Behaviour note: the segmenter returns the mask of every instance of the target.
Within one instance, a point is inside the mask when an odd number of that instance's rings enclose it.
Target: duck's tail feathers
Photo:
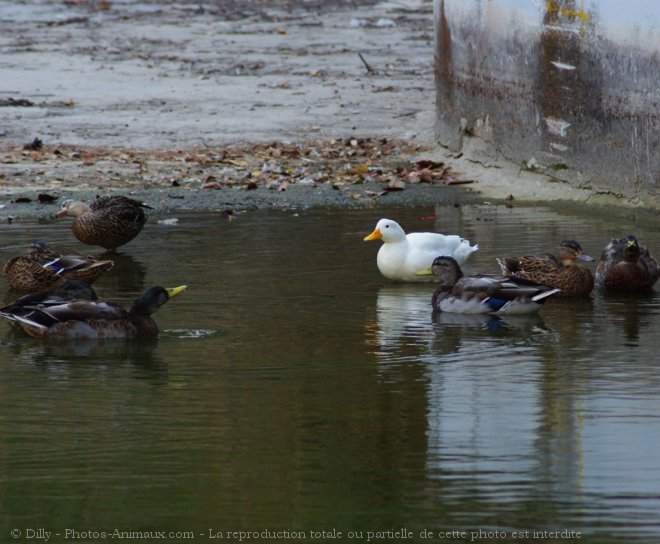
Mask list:
[[[508,265],[507,263],[507,259],[505,258],[501,258],[497,257],[496,260],[500,267],[503,275],[507,276],[511,274],[511,270]]]
[[[561,290],[556,288],[546,291],[545,291],[534,296],[531,300],[538,303],[544,303],[547,298],[556,294],[560,292]]]
[[[8,316],[7,314],[3,314],[4,316],[9,318],[17,322],[22,323],[36,329],[43,330],[44,332],[48,328],[42,324],[30,319],[26,317],[16,315]]]
[[[472,253],[476,252],[479,248],[478,244],[471,246],[469,240],[462,239],[459,245],[455,250],[453,254],[454,259],[460,264],[464,263],[469,257]]]
[[[13,314],[4,312],[5,311],[0,311],[0,316],[8,320],[12,321],[16,321],[16,317]]]

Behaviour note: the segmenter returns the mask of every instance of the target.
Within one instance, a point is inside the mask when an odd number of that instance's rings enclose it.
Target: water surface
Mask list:
[[[156,313],[162,336],[151,342],[106,342],[46,343],[23,336],[0,323],[0,499],[2,503],[0,533],[43,527],[61,534],[50,541],[64,541],[64,529],[193,531],[196,541],[208,541],[208,530],[330,530],[363,532],[407,528],[418,541],[421,530],[500,530],[512,541],[512,530],[581,530],[583,542],[647,542],[660,539],[660,370],[657,363],[660,296],[607,296],[597,290],[585,299],[548,302],[538,316],[501,319],[445,315],[432,322],[429,285],[397,285],[379,276],[374,260],[380,242],[362,242],[383,212],[371,211],[246,212],[230,222],[219,214],[177,214],[179,225],[150,224],[117,258],[115,268],[95,285],[99,294],[126,305],[148,286],[188,284],[189,289]],[[584,218],[567,210],[481,206],[457,208],[387,210],[408,229],[461,234],[481,245],[466,270],[497,273],[496,256],[547,252],[560,239],[575,238],[596,258],[609,238],[634,233],[657,254],[660,250],[660,236],[656,225],[595,214]],[[76,251],[95,252],[74,240],[65,221],[0,225],[0,244],[3,262],[37,237]]]

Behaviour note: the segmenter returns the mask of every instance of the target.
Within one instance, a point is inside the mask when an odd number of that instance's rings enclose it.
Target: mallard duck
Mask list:
[[[43,311],[53,306],[57,306],[73,300],[97,300],[97,295],[93,288],[87,282],[80,280],[67,280],[61,284],[47,290],[27,294],[17,299],[13,302],[0,309],[0,314],[12,321],[16,322],[18,317],[26,318],[30,316],[36,311]]]
[[[460,264],[464,263],[471,254],[478,250],[478,245],[471,246],[469,241],[457,235],[445,235],[437,233],[423,232],[406,233],[398,223],[389,219],[380,219],[373,232],[364,238],[365,241],[380,239],[384,242],[378,251],[377,260],[377,265],[382,275],[391,280],[410,282],[433,281],[433,276],[419,276],[417,272],[430,266],[434,259],[439,256],[450,256],[456,259]]]
[[[445,312],[471,314],[495,313],[500,314],[524,314],[537,312],[546,300],[561,290],[518,278],[479,274],[464,276],[459,264],[453,257],[440,256],[433,260],[432,266],[417,273],[424,276],[432,275],[439,284],[432,297],[432,307],[434,312]]]
[[[72,230],[75,236],[84,244],[100,246],[112,252],[129,242],[139,234],[147,220],[147,216],[143,208],[152,208],[144,203],[123,196],[106,196],[98,198],[89,205],[81,201],[67,200],[63,202],[57,217],[70,216],[75,218],[72,224]]]
[[[79,279],[91,284],[113,267],[113,260],[97,260],[90,256],[72,255],[63,255],[50,248],[44,241],[36,240],[28,249],[26,255],[14,257],[7,262],[3,269],[3,273],[11,288],[24,292],[32,292],[44,290],[59,285],[70,279]]]
[[[612,240],[604,249],[599,260],[596,271],[596,281],[608,289],[631,291],[649,291],[660,277],[660,268],[645,246],[640,245],[635,236],[630,235],[625,238]]]
[[[577,264],[575,260],[594,261],[592,257],[583,253],[581,245],[576,240],[563,240],[553,253],[542,257],[532,256],[527,256],[511,258],[498,258],[497,260],[504,276],[525,279],[562,290],[560,296],[579,296],[588,294],[592,291],[594,284],[594,278],[591,271]]]
[[[133,302],[128,312],[116,303],[100,300],[67,300],[43,308],[38,306],[29,308],[27,315],[20,307],[4,312],[0,315],[15,322],[30,336],[73,339],[78,338],[121,338],[154,337],[158,335],[158,327],[151,315],[170,299],[185,290],[186,285],[168,289],[158,286],[150,288]]]

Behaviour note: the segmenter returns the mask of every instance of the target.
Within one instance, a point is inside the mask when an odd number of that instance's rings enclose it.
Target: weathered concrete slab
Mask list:
[[[584,1],[556,0],[545,2],[446,0],[435,0],[436,39],[437,129],[441,140],[450,147],[474,154],[474,136],[491,145],[481,147],[481,152],[493,156],[500,153],[518,163],[567,181],[577,188],[622,194],[647,200],[657,199],[660,180],[660,33],[656,23],[660,17],[660,2],[637,0],[623,3],[615,0]]]

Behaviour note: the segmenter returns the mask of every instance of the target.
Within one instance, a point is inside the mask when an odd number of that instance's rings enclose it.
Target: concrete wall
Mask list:
[[[646,193],[658,197],[660,180],[660,0],[434,0],[436,47],[437,134],[441,143],[455,149],[463,148],[477,136],[493,145],[488,148],[524,164],[532,158],[553,175],[568,180],[573,184],[626,194]]]

